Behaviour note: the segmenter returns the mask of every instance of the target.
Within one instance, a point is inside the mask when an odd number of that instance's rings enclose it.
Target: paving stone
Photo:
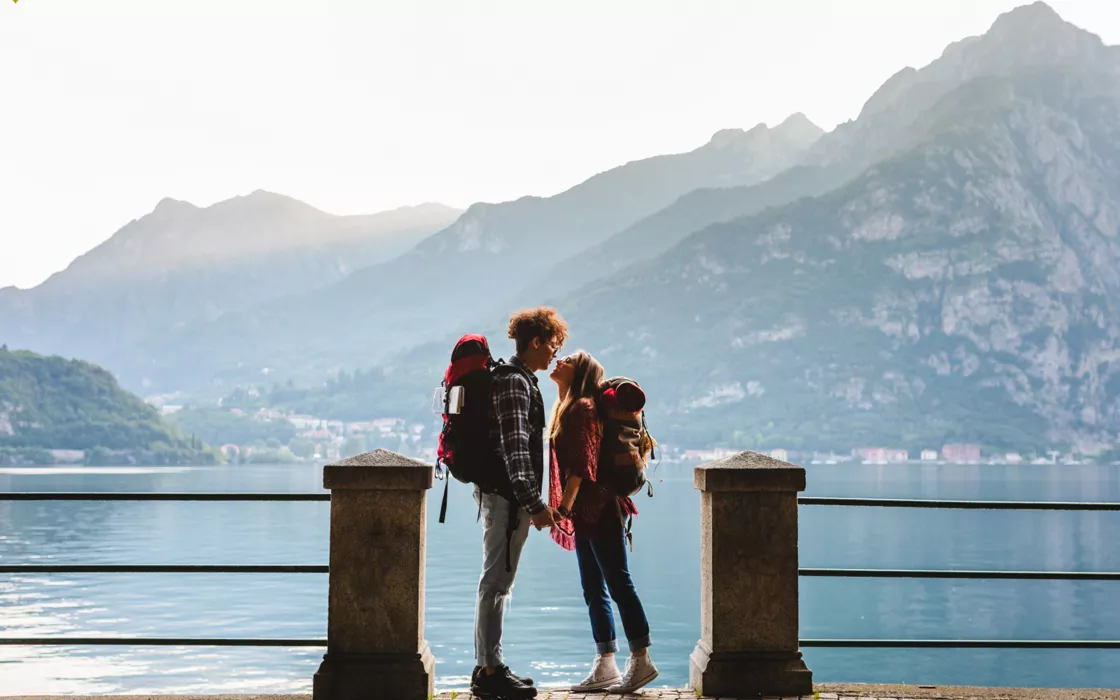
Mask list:
[[[833,690],[815,695],[795,696],[751,696],[744,698],[705,696],[698,700],[934,700],[1048,700],[1120,700],[1120,690],[1092,690],[1082,695],[1070,690],[945,688],[933,689],[922,688],[914,695],[901,695],[899,686],[884,686],[884,693],[873,696],[857,694],[860,692],[875,692],[873,688],[859,689],[855,695],[851,694],[857,688],[845,689],[832,686]],[[599,693],[573,693],[567,690],[541,688],[537,700],[697,700],[694,691],[689,689],[653,688],[627,695]],[[165,696],[152,700],[311,700],[310,696]],[[68,696],[64,700],[149,700],[141,697],[118,698],[102,696],[96,698]],[[32,698],[4,697],[0,700],[56,700],[43,697]],[[472,700],[472,696],[466,692],[459,692],[454,700]],[[435,700],[452,700],[450,693],[445,692],[436,696]]]

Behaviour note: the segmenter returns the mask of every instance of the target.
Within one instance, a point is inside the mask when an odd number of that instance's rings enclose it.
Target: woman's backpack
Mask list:
[[[649,435],[644,414],[645,394],[636,381],[623,377],[615,377],[605,381],[601,386],[597,404],[598,411],[603,430],[599,461],[599,482],[609,487],[619,496],[629,497],[634,495],[647,485],[645,470],[651,457],[656,458],[654,451],[657,442]]]

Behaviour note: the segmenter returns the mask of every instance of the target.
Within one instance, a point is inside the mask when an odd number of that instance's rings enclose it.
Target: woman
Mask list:
[[[602,430],[597,411],[596,401],[604,375],[603,367],[586,351],[579,351],[558,361],[550,376],[556,382],[559,391],[550,426],[550,504],[565,520],[552,527],[552,538],[565,549],[576,552],[581,581],[597,652],[590,674],[571,691],[606,690],[611,693],[630,693],[652,682],[659,673],[647,654],[650,643],[648,622],[628,570],[626,540],[623,524],[624,515],[637,514],[633,503],[596,482]],[[610,599],[617,604],[631,653],[625,673],[620,673],[614,657],[618,647]]]

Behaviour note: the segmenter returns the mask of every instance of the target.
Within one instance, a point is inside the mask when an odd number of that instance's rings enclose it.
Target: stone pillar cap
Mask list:
[[[694,487],[702,491],[803,491],[806,486],[806,476],[804,468],[755,452],[746,451],[695,467],[694,472]]]
[[[434,469],[432,465],[383,449],[378,449],[371,452],[364,453],[324,466],[324,487],[331,490],[342,489],[371,490],[421,490],[430,489],[434,482]]]

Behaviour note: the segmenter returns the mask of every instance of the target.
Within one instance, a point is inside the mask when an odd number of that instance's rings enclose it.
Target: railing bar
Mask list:
[[[1120,649],[1120,640],[910,640],[888,639],[801,639],[798,644],[803,647],[864,648],[950,648],[955,649],[978,648],[1009,649]]]
[[[808,568],[803,568],[799,570],[799,576],[812,577],[895,578],[969,579],[1053,580],[1098,580],[1103,581],[1120,580],[1120,572],[1006,571],[956,570],[916,570],[870,569]]]
[[[798,575],[807,577],[898,578],[965,579],[1054,580],[1120,580],[1120,572],[1001,571],[979,570],[916,570],[817,568],[801,568]],[[34,564],[30,565],[0,565],[0,574],[55,573],[295,573],[329,574],[329,567],[325,565],[44,565]]]
[[[330,493],[192,493],[96,492],[0,492],[0,501],[230,501],[267,501],[326,502],[330,500]]]
[[[1082,511],[1120,511],[1120,502],[1069,502],[1047,501],[985,501],[908,499],[858,498],[811,497],[798,497],[798,505],[829,506],[874,507],[960,509],[999,510],[1059,510]]]
[[[242,638],[165,638],[59,637],[0,637],[0,646],[243,646],[266,647],[327,647],[327,639],[264,639]]]
[[[57,573],[241,573],[304,573],[325,574],[329,573],[329,567],[324,565],[106,565],[0,565],[0,574]]]
[[[931,640],[869,639],[803,639],[798,642],[801,647],[866,648],[943,648],[1066,649],[1120,649],[1120,640]],[[244,646],[271,647],[326,647],[327,639],[265,639],[243,638],[182,638],[44,637],[0,637],[0,645],[5,646]]]
[[[798,498],[799,505],[834,506],[922,508],[1016,510],[1053,510],[1120,511],[1120,502],[999,501],[861,498],[817,497],[806,496]],[[196,493],[48,492],[0,492],[0,501],[47,501],[56,500],[125,501],[270,501],[325,502],[330,500],[330,493]]]

